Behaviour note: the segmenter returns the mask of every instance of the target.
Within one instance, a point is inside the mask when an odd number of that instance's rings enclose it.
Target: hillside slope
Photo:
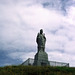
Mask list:
[[[63,67],[57,67],[43,66],[36,66],[38,67],[34,66],[7,66],[5,67],[0,67],[0,75],[75,75],[75,68]]]

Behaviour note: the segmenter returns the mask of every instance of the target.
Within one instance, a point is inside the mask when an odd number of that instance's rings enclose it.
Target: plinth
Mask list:
[[[34,65],[37,66],[48,66],[49,64],[48,58],[48,54],[47,53],[43,51],[38,51],[40,52],[37,52],[34,58]]]

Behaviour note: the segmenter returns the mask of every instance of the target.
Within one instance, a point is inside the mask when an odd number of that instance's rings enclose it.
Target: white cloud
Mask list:
[[[65,52],[66,52],[70,54],[75,54],[75,45],[74,47],[75,41],[70,41],[65,44],[65,49],[64,47]]]
[[[75,60],[75,56],[67,53],[61,53],[57,51],[52,51],[54,52],[48,52],[50,62],[51,61],[55,61],[62,62],[65,63],[63,62],[68,63],[69,63],[70,66],[74,66]]]
[[[67,10],[68,12],[66,13],[68,13],[66,18],[68,19],[66,20],[68,24],[73,25],[75,26],[75,12],[74,14],[75,10],[75,6],[72,6],[68,8]]]
[[[62,18],[60,14],[57,14],[57,12],[52,10],[52,11],[49,10],[44,8],[41,6],[37,5],[25,6],[25,7],[21,5],[16,5],[16,8],[14,5],[10,5],[10,8],[7,4],[6,8],[4,5],[3,8],[0,10],[2,10],[1,13],[2,11],[1,16],[2,14],[1,21],[5,21],[3,22],[2,23],[2,27],[1,36],[2,38],[0,39],[5,41],[1,41],[5,43],[6,47],[8,47],[7,45],[9,44],[6,44],[12,41],[14,42],[13,45],[15,45],[19,43],[21,44],[22,42],[22,45],[24,41],[25,43],[23,44],[28,45],[32,45],[32,39],[35,40],[34,36],[37,37],[35,36],[39,29],[41,28],[46,29],[44,28],[51,30],[53,30],[59,28],[60,25],[58,24],[61,23]],[[19,44],[18,48],[20,46]],[[4,10],[5,9],[7,10]]]
[[[7,55],[13,59],[18,59],[24,62],[26,60],[29,58],[34,58],[34,56],[35,52],[31,52],[27,53],[23,52],[14,52]]]
[[[7,55],[14,59],[21,59],[23,61],[29,57],[34,57],[35,52],[27,53],[22,52],[27,48],[29,48],[26,50],[30,51],[31,48],[35,50],[37,46],[36,45],[36,41],[35,43],[36,38],[36,34],[38,33],[40,28],[43,28],[47,38],[46,48],[49,53],[49,59],[52,60],[65,62],[70,62],[72,66],[75,65],[74,63],[75,57],[74,55],[75,51],[74,52],[75,48],[74,46],[75,42],[75,34],[74,36],[75,28],[75,13],[74,15],[75,7],[73,6],[69,7],[67,10],[68,14],[64,16],[60,11],[57,11],[53,9],[49,9],[43,8],[43,7],[39,2],[37,3],[29,0],[23,1],[17,1],[17,2],[12,0],[12,1],[7,0],[6,5],[1,4],[0,7],[0,43],[1,47],[0,49],[7,50],[13,50],[12,53],[11,53]],[[16,50],[21,51],[19,52],[15,52]],[[64,53],[59,53],[63,50]],[[52,51],[53,49],[53,52],[49,52]],[[55,52],[58,51],[60,52]]]

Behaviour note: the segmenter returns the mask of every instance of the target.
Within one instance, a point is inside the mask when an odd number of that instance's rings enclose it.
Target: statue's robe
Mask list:
[[[44,51],[45,46],[46,38],[44,34],[42,34],[38,33],[36,40],[37,44],[38,44],[38,48],[41,49],[41,47]]]

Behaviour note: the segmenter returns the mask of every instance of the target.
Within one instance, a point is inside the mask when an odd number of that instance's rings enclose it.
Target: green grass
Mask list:
[[[57,67],[43,66],[7,66],[3,67],[0,67],[0,75],[75,75],[75,68],[69,67],[71,68],[67,67]]]

